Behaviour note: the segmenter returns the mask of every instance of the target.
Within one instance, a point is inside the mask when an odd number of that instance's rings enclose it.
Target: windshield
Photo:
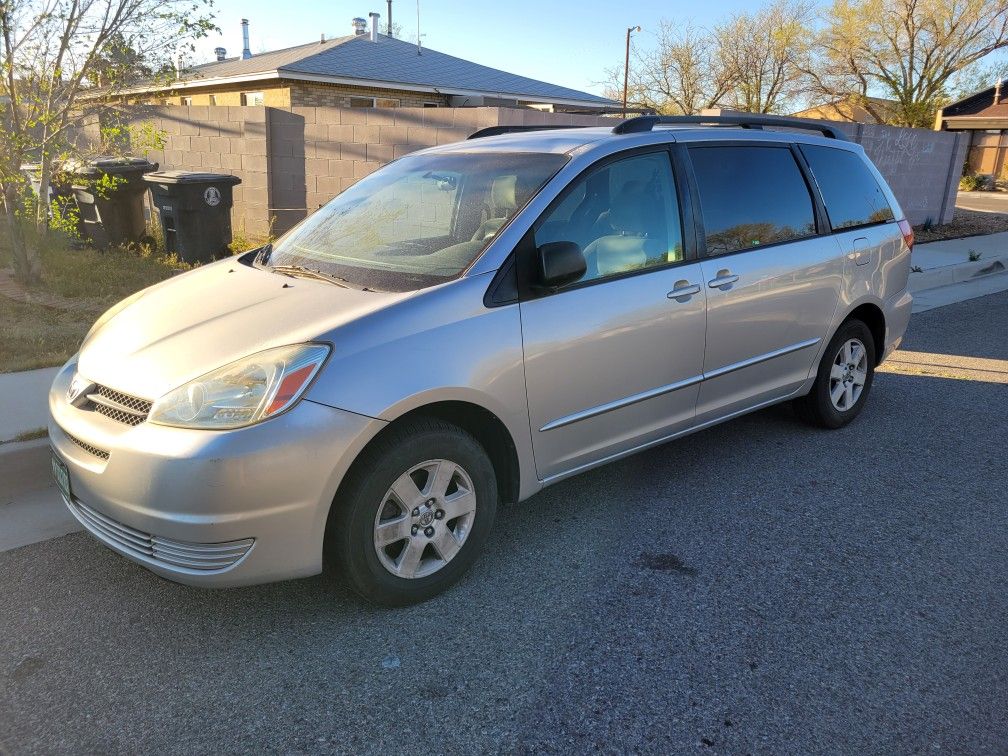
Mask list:
[[[405,156],[353,185],[279,239],[268,256],[268,266],[295,266],[321,272],[351,286],[387,291],[411,291],[458,277],[480,254],[500,230],[565,163],[567,156],[547,153],[497,153],[479,152]]]

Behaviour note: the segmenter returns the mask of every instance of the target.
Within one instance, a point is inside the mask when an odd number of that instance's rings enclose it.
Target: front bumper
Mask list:
[[[340,481],[361,449],[385,422],[304,400],[287,413],[260,424],[232,431],[210,431],[172,428],[147,422],[132,426],[67,403],[66,392],[77,366],[74,360],[59,372],[49,393],[49,435],[55,454],[68,466],[72,495],[67,507],[89,531],[109,547],[165,577],[182,583],[219,587],[258,583],[317,574],[321,569],[325,522]]]

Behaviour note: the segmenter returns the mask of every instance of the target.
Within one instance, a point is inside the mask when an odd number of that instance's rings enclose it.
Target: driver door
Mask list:
[[[532,231],[523,251],[521,314],[529,414],[537,471],[542,480],[562,475],[662,438],[689,425],[694,417],[704,357],[706,294],[699,263],[684,254],[680,204],[668,151],[651,149],[608,159],[587,171],[547,210]],[[573,241],[581,246],[588,268],[582,279],[553,292],[536,289],[531,270],[536,248],[553,241]]]

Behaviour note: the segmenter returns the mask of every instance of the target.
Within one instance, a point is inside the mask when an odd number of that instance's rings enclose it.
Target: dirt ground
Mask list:
[[[916,242],[921,243],[1008,231],[1008,214],[978,211],[957,207],[952,222],[941,226],[935,226],[927,230],[919,226],[914,229]]]

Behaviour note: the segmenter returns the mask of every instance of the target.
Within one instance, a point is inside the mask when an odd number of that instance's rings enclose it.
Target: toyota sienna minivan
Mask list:
[[[825,428],[841,428],[859,415],[869,396],[875,367],[900,344],[912,307],[907,285],[913,234],[888,186],[861,149],[827,124],[756,116],[711,118],[643,116],[610,127],[483,130],[466,141],[410,153],[362,179],[266,248],[207,265],[141,291],[104,313],[54,381],[49,398],[54,477],[71,512],[100,542],[169,579],[198,586],[231,586],[313,575],[331,558],[353,589],[372,601],[396,605],[423,600],[449,587],[472,564],[488,539],[498,502],[518,502],[561,479],[775,403],[792,401],[800,417]]]

